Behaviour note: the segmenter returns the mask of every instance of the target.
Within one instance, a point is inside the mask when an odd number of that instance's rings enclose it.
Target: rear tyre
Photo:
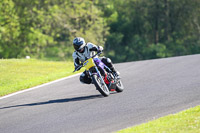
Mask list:
[[[105,83],[104,81],[102,84],[101,78],[96,75],[93,75],[92,78],[94,84],[99,92],[105,97],[109,96],[110,93],[108,88],[106,84]]]
[[[116,84],[116,91],[118,92],[122,92],[124,89],[124,87],[121,80],[118,80]]]

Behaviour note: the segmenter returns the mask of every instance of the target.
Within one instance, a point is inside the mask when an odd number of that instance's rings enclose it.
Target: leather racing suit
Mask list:
[[[73,55],[72,53],[75,68],[76,68],[87,59],[96,54],[95,53],[95,52],[100,51],[104,50],[102,49],[104,48],[100,46],[96,46],[95,44],[89,42],[89,44],[88,42],[84,48],[84,52],[80,53],[81,52],[74,51]],[[110,59],[105,57],[100,57],[101,61],[107,66],[114,72],[115,72],[114,66],[113,65]],[[91,79],[88,76],[85,70],[80,76],[80,80],[82,83],[89,84],[91,83]]]

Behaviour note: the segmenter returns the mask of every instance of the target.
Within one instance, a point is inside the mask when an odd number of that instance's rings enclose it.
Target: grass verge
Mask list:
[[[179,113],[170,115],[163,117],[160,118],[137,126],[128,128],[117,132],[118,133],[200,133],[200,106],[199,106],[183,111]]]
[[[3,96],[14,92],[32,87],[38,85],[51,81],[68,76],[73,74],[72,72],[74,68],[73,63],[74,62],[64,62],[48,61],[44,61],[33,59],[28,59],[30,60],[24,59],[0,59],[0,96]]]

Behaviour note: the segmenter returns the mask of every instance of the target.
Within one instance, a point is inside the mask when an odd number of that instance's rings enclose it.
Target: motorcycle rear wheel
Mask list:
[[[121,80],[118,80],[116,84],[116,91],[118,92],[122,92],[124,89],[124,87]]]

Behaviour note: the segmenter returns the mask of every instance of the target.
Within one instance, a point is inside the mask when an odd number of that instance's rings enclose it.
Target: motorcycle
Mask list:
[[[84,61],[86,62],[80,63],[82,64],[73,71],[74,72],[75,72],[83,67],[85,67],[87,75],[91,78],[92,82],[95,86],[98,91],[104,96],[106,97],[110,95],[110,91],[122,92],[124,89],[124,87],[122,83],[121,78],[117,75],[112,73],[112,72],[109,67],[106,66],[97,56],[101,54],[103,52],[98,52],[98,53],[89,58]]]

